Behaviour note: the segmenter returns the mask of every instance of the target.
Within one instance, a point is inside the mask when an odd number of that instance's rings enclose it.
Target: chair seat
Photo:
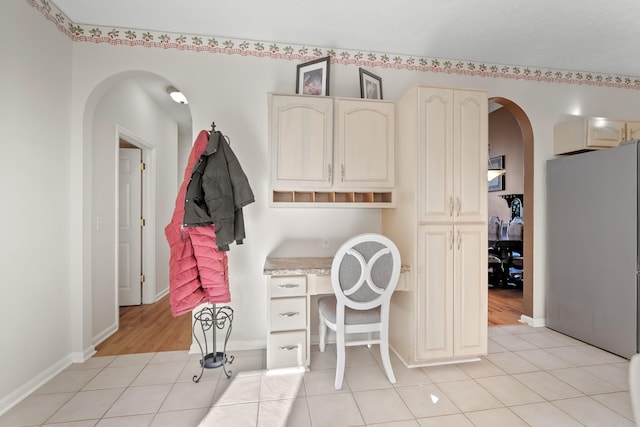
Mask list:
[[[346,307],[345,316],[345,325],[367,324],[380,322],[380,306],[369,310],[356,310]],[[328,321],[334,324],[336,323],[336,308],[337,300],[335,296],[326,296],[319,299],[318,303],[320,311]]]

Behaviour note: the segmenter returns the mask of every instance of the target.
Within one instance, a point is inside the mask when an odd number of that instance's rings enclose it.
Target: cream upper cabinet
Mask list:
[[[421,221],[428,222],[469,221],[482,221],[486,216],[487,207],[486,188],[488,117],[486,93],[474,91],[455,90],[443,88],[421,88],[418,95],[418,113],[421,120],[417,136],[424,141],[419,146],[418,152],[421,172],[419,189],[420,199],[419,213]]]
[[[640,121],[631,121],[594,117],[583,117],[572,117],[559,123],[554,126],[554,154],[558,155],[589,150],[594,150],[618,146],[622,141],[640,138]]]
[[[271,181],[273,189],[288,189],[293,187],[316,188],[328,188],[332,186],[333,122],[333,99],[324,97],[296,96],[278,96],[272,95],[270,99],[270,134],[272,165],[272,174]]]
[[[395,165],[394,148],[395,133],[394,122],[394,103],[387,102],[360,100],[336,99],[336,123],[337,121],[335,152],[336,177],[335,181],[336,187],[353,188],[393,188],[394,184]]]
[[[382,211],[382,232],[394,241],[400,250],[403,262],[412,266],[412,275],[406,292],[393,296],[390,317],[390,345],[406,363],[413,366],[431,363],[441,363],[472,358],[487,353],[487,211],[488,99],[485,91],[416,86],[405,93],[396,103],[396,152],[398,168],[396,172],[396,208]]]
[[[388,101],[310,96],[269,94],[269,133],[271,156],[271,204],[279,206],[337,206],[394,207],[393,195],[395,176],[395,103]]]

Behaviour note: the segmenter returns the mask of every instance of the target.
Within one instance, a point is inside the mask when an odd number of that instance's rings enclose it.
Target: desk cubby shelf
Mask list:
[[[393,199],[393,193],[390,191],[385,192],[349,191],[344,192],[332,191],[276,191],[274,190],[272,194],[272,202],[274,206],[283,205],[311,204],[315,205],[320,204],[325,205],[339,205],[352,206],[356,205],[361,206],[372,205],[369,207],[392,207]]]

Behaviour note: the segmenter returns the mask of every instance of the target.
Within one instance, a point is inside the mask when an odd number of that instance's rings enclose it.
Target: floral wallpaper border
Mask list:
[[[75,42],[107,43],[114,45],[139,46],[150,48],[172,49],[201,52],[264,57],[279,59],[306,61],[330,55],[332,63],[389,68],[507,79],[518,79],[553,83],[572,84],[640,90],[640,77],[634,77],[574,71],[547,69],[513,65],[504,65],[456,60],[409,56],[375,52],[370,52],[255,41],[207,36],[77,24],[69,20],[67,16],[48,0],[26,0],[29,4],[37,9],[50,21]]]

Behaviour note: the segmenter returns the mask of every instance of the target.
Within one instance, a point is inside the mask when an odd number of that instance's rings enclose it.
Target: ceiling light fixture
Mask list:
[[[170,85],[167,89],[167,92],[174,102],[181,104],[188,104],[188,103],[187,99],[183,93],[174,87]]]

